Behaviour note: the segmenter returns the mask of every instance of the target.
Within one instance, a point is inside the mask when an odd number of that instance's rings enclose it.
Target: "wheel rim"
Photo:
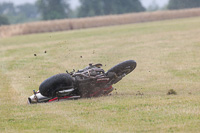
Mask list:
[[[120,71],[117,75],[119,76],[125,74],[126,75],[130,73],[132,71],[131,66],[129,66],[125,68]]]

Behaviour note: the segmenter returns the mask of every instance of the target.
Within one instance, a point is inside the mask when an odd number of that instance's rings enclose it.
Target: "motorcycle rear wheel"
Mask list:
[[[51,77],[50,77],[44,81],[43,81],[39,87],[39,90],[42,95],[48,97],[56,97],[56,92],[67,89],[69,89],[73,88],[73,81],[72,77],[68,74],[64,73],[60,74],[58,74]]]

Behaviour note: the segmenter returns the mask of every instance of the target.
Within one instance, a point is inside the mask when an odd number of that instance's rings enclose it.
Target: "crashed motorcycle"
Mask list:
[[[113,89],[112,85],[117,83],[118,82],[124,77],[135,69],[137,64],[134,60],[127,60],[116,65],[110,69],[106,72],[101,68],[103,64],[89,64],[89,66],[81,70],[71,72],[65,71],[68,73],[63,73],[55,75],[43,81],[39,87],[38,91],[33,90],[33,95],[29,97],[28,98],[28,104],[41,103],[57,101],[73,99],[97,97],[107,95],[113,91]]]

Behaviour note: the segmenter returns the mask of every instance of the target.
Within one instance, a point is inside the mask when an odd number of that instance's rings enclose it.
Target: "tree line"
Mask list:
[[[77,9],[73,10],[70,7],[69,0],[37,0],[36,3],[32,4],[27,3],[22,5],[15,6],[14,4],[9,2],[0,4],[0,25],[11,24],[21,23],[42,20],[48,20],[61,19],[68,18],[83,17],[98,16],[102,15],[119,14],[135,12],[151,11],[159,9],[155,2],[155,1],[152,3],[148,9],[145,9],[142,5],[140,1],[141,0],[78,0],[80,1],[80,5]],[[200,7],[200,0],[169,0],[168,4],[165,7],[165,9],[173,10],[174,9],[180,9],[189,8]]]

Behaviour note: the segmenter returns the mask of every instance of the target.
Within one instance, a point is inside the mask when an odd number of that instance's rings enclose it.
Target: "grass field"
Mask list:
[[[110,133],[155,132],[200,132],[200,49],[200,17],[195,18],[184,19],[118,26],[61,32],[22,36],[8,38],[0,40],[0,132],[69,132],[92,133],[96,132],[103,133]],[[104,64],[104,69],[107,70],[119,62],[130,59],[135,59],[138,65],[135,71],[134,71],[113,87],[118,89],[114,91],[111,96],[96,98],[32,105],[27,105],[27,97],[32,95],[32,90],[37,89],[41,82],[52,75],[65,72],[65,70],[80,69],[86,66],[90,63],[100,63]],[[175,90],[178,95],[167,95],[167,91],[171,89]],[[141,96],[137,95],[139,92],[145,94]]]

